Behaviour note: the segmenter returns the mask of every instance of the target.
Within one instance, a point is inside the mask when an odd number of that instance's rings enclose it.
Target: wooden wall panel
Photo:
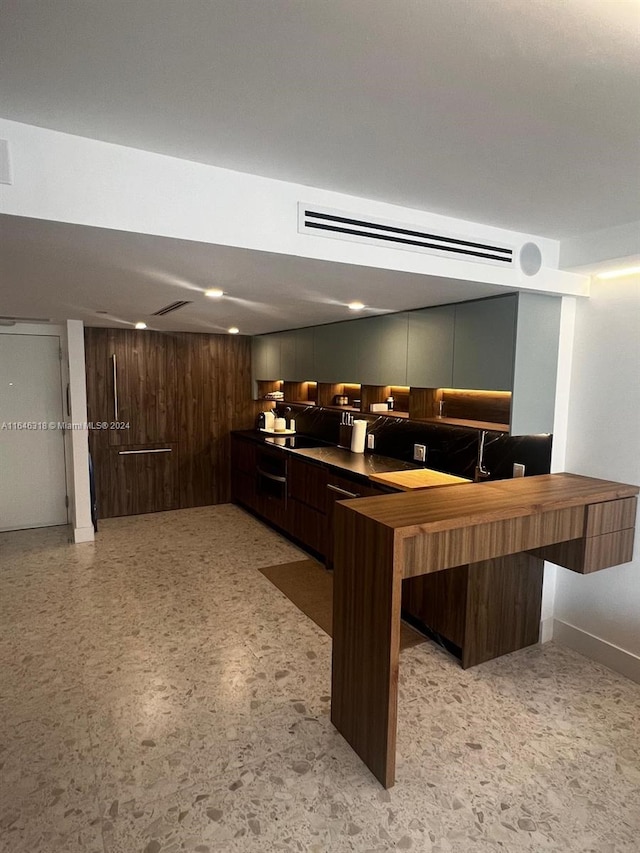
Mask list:
[[[467,604],[468,566],[464,565],[445,571],[404,579],[402,586],[402,610],[457,646],[463,649]]]
[[[178,436],[175,404],[176,382],[176,343],[173,335],[147,330],[143,331],[112,329],[109,334],[111,369],[109,377],[112,394],[110,420],[116,420],[113,409],[114,379],[112,357],[116,356],[118,414],[117,421],[129,423],[129,429],[109,430],[109,443],[113,446],[149,444],[159,442],[175,442]]]
[[[475,563],[469,566],[469,584],[467,594],[467,610],[462,664],[464,669],[538,642],[542,599],[543,560],[528,554],[521,553]]]
[[[130,431],[91,431],[90,442],[95,471],[99,517],[103,518],[136,512],[222,503],[230,500],[230,430],[253,427],[261,404],[251,399],[251,347],[249,338],[215,335],[87,328],[85,334],[89,420],[111,422],[114,418],[112,353],[116,353],[118,370],[119,420],[130,420]],[[148,463],[115,464],[109,448],[128,449],[157,446],[171,443],[174,474],[168,472],[169,458],[154,462],[156,473],[152,476]],[[144,510],[145,484],[155,483],[161,505],[150,497]],[[136,470],[144,481],[133,498],[132,493]]]

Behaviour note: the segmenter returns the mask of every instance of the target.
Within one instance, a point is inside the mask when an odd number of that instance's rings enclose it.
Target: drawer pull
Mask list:
[[[268,473],[261,469],[257,467],[257,473],[261,476],[276,482],[281,483],[286,483],[288,479],[284,476],[279,476]]]
[[[146,454],[161,453],[172,452],[172,448],[163,448],[159,449],[149,449],[135,450],[119,451],[119,455],[135,455]]]
[[[337,486],[331,484],[327,484],[327,488],[335,492],[350,498],[356,498],[360,497],[360,495],[341,488]]]

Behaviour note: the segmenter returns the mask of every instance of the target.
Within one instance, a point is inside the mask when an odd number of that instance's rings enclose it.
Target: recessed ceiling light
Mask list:
[[[147,328],[147,327],[146,323],[142,322],[137,322],[135,325],[135,329],[139,330],[143,330]]]
[[[596,277],[600,279],[612,279],[636,274],[640,274],[640,266],[634,266],[632,267],[622,268],[597,274]]]
[[[224,291],[220,289],[215,288],[211,289],[205,291],[205,296],[216,299],[216,298],[220,298],[224,295]]]
[[[359,311],[363,309],[365,307],[363,303],[359,301],[354,301],[350,303],[349,302],[348,308],[353,311]]]
[[[234,335],[239,333],[239,328],[234,326],[228,329],[228,333],[233,334],[235,334]]]

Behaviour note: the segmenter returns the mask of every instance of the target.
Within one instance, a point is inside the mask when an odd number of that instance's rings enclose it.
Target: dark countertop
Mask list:
[[[305,443],[305,436],[279,437],[272,437],[255,430],[237,430],[232,433],[268,447],[277,447],[281,450],[327,466],[339,472],[366,479],[372,474],[415,469],[421,466],[368,452],[360,454],[329,444],[313,447],[296,447],[296,440],[301,444]]]

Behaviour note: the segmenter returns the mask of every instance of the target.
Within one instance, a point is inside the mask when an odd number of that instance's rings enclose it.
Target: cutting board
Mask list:
[[[471,480],[429,469],[413,469],[409,470],[374,474],[370,474],[368,479],[405,491],[440,486],[467,483]]]

